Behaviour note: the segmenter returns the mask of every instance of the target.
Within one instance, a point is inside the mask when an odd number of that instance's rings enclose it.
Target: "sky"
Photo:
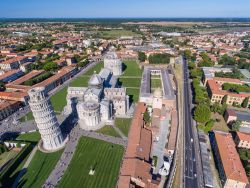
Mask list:
[[[179,18],[187,17],[191,18],[210,17],[231,17],[229,18],[238,17],[245,17],[250,18],[250,0],[125,0],[53,0],[0,0],[0,18]]]

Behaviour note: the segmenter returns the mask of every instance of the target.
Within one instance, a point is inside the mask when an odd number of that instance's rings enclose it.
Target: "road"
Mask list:
[[[196,129],[193,124],[192,114],[191,113],[192,106],[191,90],[190,92],[191,87],[190,86],[188,69],[186,60],[184,58],[183,65],[183,71],[184,75],[183,90],[184,100],[183,105],[184,119],[183,117],[184,125],[184,143],[183,150],[184,148],[183,177],[183,187],[186,188],[198,188],[203,187],[202,175],[203,173],[201,169],[199,161],[200,161],[199,152],[200,151],[196,148],[199,148],[197,133],[195,130]]]

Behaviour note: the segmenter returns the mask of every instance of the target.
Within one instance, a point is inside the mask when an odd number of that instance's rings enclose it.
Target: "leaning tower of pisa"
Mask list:
[[[63,147],[65,143],[63,136],[61,131],[55,114],[53,108],[51,104],[44,87],[37,87],[28,91],[28,92],[30,99],[29,104],[41,136],[40,148],[43,150],[48,151],[54,151],[59,149]]]

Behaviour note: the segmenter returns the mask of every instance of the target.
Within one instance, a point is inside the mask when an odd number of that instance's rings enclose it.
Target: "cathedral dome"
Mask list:
[[[158,89],[155,89],[154,93],[154,97],[157,98],[162,98],[163,97],[163,93],[161,88],[156,88]]]
[[[92,86],[96,87],[97,85],[97,87],[102,86],[103,82],[102,78],[100,77],[101,76],[95,73],[91,76],[91,77],[89,81],[88,80],[88,85],[91,87]]]

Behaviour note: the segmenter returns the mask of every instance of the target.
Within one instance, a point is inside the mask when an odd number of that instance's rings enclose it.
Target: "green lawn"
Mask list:
[[[140,36],[137,33],[133,32],[130,30],[120,29],[122,30],[107,30],[97,31],[97,33],[96,34],[100,37],[98,38],[110,39],[114,39],[124,36]]]
[[[141,79],[139,78],[119,78],[119,82],[121,82],[122,86],[127,87],[133,87],[140,88],[141,83]]]
[[[88,82],[90,78],[90,76],[86,77],[79,77],[70,83],[70,86],[73,87],[87,87],[88,86]]]
[[[69,166],[62,179],[58,187],[61,188],[68,188],[72,187],[76,188],[80,188],[84,187],[89,188],[115,188],[118,177],[120,167],[124,150],[123,146],[116,145],[106,142],[92,138],[82,137],[79,141],[78,146],[77,144],[77,149]],[[91,176],[89,172],[91,168],[95,170],[95,174]]]
[[[21,134],[16,138],[16,140],[20,140],[34,142],[38,142],[41,138],[41,136],[39,132],[33,132],[29,133]]]
[[[123,118],[116,118],[115,121],[116,128],[117,126],[122,132],[125,136],[128,136],[129,131],[131,123],[131,119]]]
[[[124,72],[122,76],[136,76],[140,77],[142,76],[142,72],[143,72],[139,67],[137,63],[134,61],[125,61],[123,62],[125,67],[125,68]]]
[[[84,74],[84,75],[88,75],[91,76],[94,72],[95,70],[97,74],[98,73],[99,73],[102,68],[104,67],[104,63],[102,62],[99,63],[94,67],[90,69],[85,73]]]
[[[43,183],[44,183],[51,172],[58,161],[63,151],[63,150],[58,151],[53,153],[42,153],[42,152],[38,150],[32,160],[27,169],[27,171],[22,178],[19,183],[18,187],[27,188],[37,188],[41,187]]]
[[[6,152],[5,152],[0,155],[0,167],[2,167],[5,163],[14,158],[15,158],[15,156],[19,153],[17,151],[11,150]]]
[[[139,88],[137,89],[127,88],[127,93],[130,97],[130,101],[131,100],[134,102],[138,102],[139,98],[140,89]]]
[[[120,136],[115,130],[112,126],[108,125],[106,125],[106,126],[98,130],[97,132],[103,134],[115,137],[120,137]]]
[[[35,119],[34,118],[32,112],[30,112],[24,116],[21,118],[20,117],[20,122],[24,122],[27,121]]]
[[[51,97],[50,99],[53,107],[56,112],[61,112],[66,104],[67,104],[66,98],[67,94],[67,88],[69,87],[65,87],[52,96]]]
[[[151,77],[151,88],[162,88],[162,86],[161,79],[152,79]]]

